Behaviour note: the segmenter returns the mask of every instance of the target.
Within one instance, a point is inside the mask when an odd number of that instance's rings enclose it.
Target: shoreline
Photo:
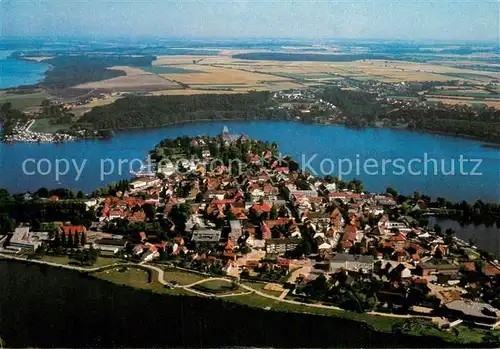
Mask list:
[[[250,281],[242,280],[239,286],[248,292],[224,294],[207,294],[199,291],[191,287],[212,280],[224,279],[228,282],[232,282],[226,277],[218,277],[208,276],[204,279],[187,285],[177,286],[172,289],[163,287],[167,282],[159,282],[162,275],[158,273],[158,280],[152,275],[161,268],[151,265],[144,265],[128,263],[121,263],[84,270],[79,270],[72,266],[25,259],[6,255],[0,253],[0,261],[11,262],[27,265],[37,265],[57,269],[65,269],[96,281],[110,284],[119,287],[123,287],[139,291],[150,291],[161,296],[174,297],[194,297],[201,299],[220,301],[240,307],[273,312],[280,314],[307,315],[316,317],[337,319],[341,321],[348,321],[362,327],[366,330],[381,334],[396,335],[392,330],[393,326],[410,319],[433,319],[428,316],[388,314],[375,312],[359,313],[348,311],[342,309],[317,303],[304,303],[283,299],[278,303],[271,303],[268,307],[266,301],[278,301],[278,297],[264,294],[247,285]],[[129,283],[123,283],[99,277],[93,274],[99,272],[124,266],[144,270],[151,274],[150,281],[144,285],[158,283],[163,284],[156,289],[143,288]],[[444,336],[434,335],[430,337],[442,340],[444,343],[461,347],[465,343],[450,340]],[[259,304],[238,299],[238,297],[255,296],[262,298],[265,303]],[[416,339],[430,336],[424,333],[420,334],[404,334],[397,334]],[[476,347],[482,343],[472,342],[467,344]],[[173,268],[178,271],[189,273],[181,268]],[[177,294],[176,290],[187,291]]]
[[[446,136],[458,139],[465,139],[475,141],[481,143],[481,147],[493,149],[500,149],[500,140],[496,143],[491,141],[487,141],[477,137],[468,135],[458,134],[443,131],[423,130],[417,130],[404,127],[400,127],[370,126],[358,128],[354,127],[350,127],[341,123],[321,123],[317,122],[300,120],[283,120],[261,119],[246,119],[225,118],[221,119],[209,119],[187,120],[152,126],[135,126],[113,129],[103,129],[98,131],[110,131],[114,133],[126,133],[130,131],[145,130],[152,130],[166,128],[172,128],[178,126],[201,123],[224,122],[278,122],[293,123],[309,125],[331,127],[343,127],[356,130],[364,130],[387,129],[393,131],[405,131],[425,135],[425,134]],[[7,142],[2,139],[1,143],[7,144],[38,143],[42,143],[46,144],[55,143],[59,144],[98,140],[103,141],[112,139],[116,136],[110,137],[95,137],[81,138],[70,141],[52,142],[25,142],[21,141]]]
[[[0,92],[7,93],[12,92],[18,90],[29,90],[39,88],[41,87],[41,85],[46,78],[47,72],[54,68],[52,65],[43,61],[39,61],[26,59],[22,57],[14,55],[18,51],[13,51],[12,53],[5,57],[0,60],[7,61],[11,60],[14,61],[18,61],[25,62],[30,64],[37,65],[40,67],[42,66],[46,69],[41,73],[36,74],[39,78],[37,82],[25,85],[24,84],[0,88]]]

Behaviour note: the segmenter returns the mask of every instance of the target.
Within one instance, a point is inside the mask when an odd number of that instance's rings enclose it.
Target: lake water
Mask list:
[[[438,217],[430,219],[429,227],[433,227],[436,223],[440,225],[443,232],[450,228],[456,232],[456,236],[466,241],[472,239],[476,240],[475,245],[480,248],[497,256],[500,256],[500,231],[495,224],[488,227],[483,224],[479,225],[469,224],[462,226],[459,222],[452,220]]]
[[[377,348],[384,347],[450,347],[438,338],[420,337],[416,338],[394,334],[376,332],[360,323],[340,318],[276,312],[250,308],[218,300],[193,297],[179,297],[162,295],[107,283],[76,272],[38,265],[29,265],[18,262],[0,260],[0,336],[5,342],[5,347],[68,348],[121,348],[175,347],[179,348],[262,347],[291,348],[318,347],[340,348],[349,347]]]
[[[13,59],[9,57],[13,51],[0,50],[0,89],[15,87],[23,85],[30,85],[35,84],[43,80],[45,71],[49,68],[49,65],[45,63],[31,62],[23,60]]]
[[[163,139],[186,135],[193,136],[203,134],[214,136],[221,133],[226,124],[231,132],[247,134],[252,138],[277,142],[283,154],[290,154],[303,165],[316,155],[310,166],[320,173],[322,162],[324,173],[330,173],[332,162],[335,166],[333,174],[338,175],[339,160],[350,159],[354,168],[344,179],[358,178],[364,181],[366,191],[383,192],[387,186],[392,186],[402,193],[409,194],[416,190],[434,197],[441,196],[451,200],[463,200],[472,201],[479,199],[495,202],[500,201],[500,152],[496,149],[482,147],[480,142],[447,136],[386,129],[370,129],[358,130],[342,127],[314,125],[289,122],[260,122],[220,122],[187,124],[169,128],[138,130],[117,133],[112,140],[92,140],[61,144],[0,144],[0,186],[13,192],[32,191],[42,187],[68,187],[89,192],[94,189],[125,177],[130,177],[128,162],[134,159],[145,159],[147,152]],[[423,163],[426,152],[428,159],[435,158],[438,162],[438,174],[434,176],[434,166],[431,162],[426,175],[422,164],[415,163],[401,175],[399,169],[388,164],[384,174],[382,170],[382,161],[400,159],[407,165],[413,159],[420,159]],[[458,170],[458,160],[460,156],[469,159],[478,159],[482,162],[477,170],[481,175],[459,175]],[[40,168],[42,174],[31,175],[24,173],[22,164],[27,158],[38,162],[43,159]],[[71,163],[67,174],[57,177],[55,173],[55,162],[59,159],[66,159]],[[446,171],[450,171],[451,159],[456,159],[455,175],[442,174],[440,160],[444,161]],[[378,170],[373,167],[363,168],[363,163],[370,158],[378,163]],[[35,163],[30,160],[25,168],[28,174],[36,170]],[[470,172],[475,165],[465,162],[463,173]],[[105,172],[111,172],[111,161],[114,165],[114,171],[109,175],[101,175],[101,167]],[[83,168],[78,181],[76,168]],[[65,172],[65,165],[60,162],[60,172]],[[356,172],[356,160],[360,165],[360,171]],[[346,173],[349,166],[343,163],[343,169]],[[138,167],[135,161],[133,168]],[[122,166],[118,163],[121,158]]]

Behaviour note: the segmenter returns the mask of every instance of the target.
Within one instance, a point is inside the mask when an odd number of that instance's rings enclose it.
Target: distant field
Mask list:
[[[191,69],[198,70],[198,73],[182,74],[163,74],[160,76],[173,80],[178,81],[184,84],[201,84],[224,85],[230,85],[237,84],[250,85],[258,83],[262,83],[268,81],[287,81],[286,78],[271,75],[245,71],[234,69],[223,68],[203,65],[191,65],[183,65],[182,68],[190,70]]]
[[[419,97],[409,96],[389,96],[387,97],[395,99],[412,100],[417,100],[418,98]]]
[[[79,105],[71,109],[71,113],[75,114],[75,116],[79,117],[81,116],[86,112],[91,110],[92,108],[106,105],[114,103],[117,100],[123,97],[124,96],[113,96],[115,97],[111,97],[104,99],[97,99],[90,102],[90,103]]]
[[[163,90],[171,88],[179,88],[178,84],[159,75],[144,71],[140,68],[124,66],[116,66],[109,69],[126,71],[126,75],[96,82],[92,82],[74,86],[74,88],[83,89],[96,89],[111,92],[145,92],[155,90]]]
[[[457,96],[471,97],[476,98],[474,97],[483,98],[500,98],[500,94],[493,94],[483,90],[485,92],[477,92],[477,90],[437,90],[439,91],[433,91],[428,93],[429,96],[432,95]]]
[[[491,76],[495,73],[485,71],[486,74],[467,73],[446,73],[445,75],[453,77],[457,77],[472,80],[482,80],[486,78],[495,79],[499,79],[500,77],[500,76]],[[489,75],[485,75],[487,74],[491,74]]]
[[[448,73],[455,74],[453,73],[461,74],[478,73],[481,82],[489,83],[492,79],[486,71],[484,76],[481,72],[460,69],[439,65],[418,63],[402,61],[380,60],[368,60],[364,61],[342,62],[311,62],[303,61],[297,62],[283,61],[246,61],[236,64],[236,61],[221,63],[221,66],[235,68],[264,73],[280,75],[292,79],[304,79],[319,80],[327,78],[330,79],[337,79],[343,77],[352,78],[360,80],[375,80],[387,82],[416,81],[446,81],[453,80],[468,81],[466,76],[470,78],[472,76],[465,75],[462,77],[443,75]],[[212,57],[213,61],[217,57]],[[477,83],[476,79],[472,83]]]
[[[204,87],[213,88],[226,89],[241,88],[245,88],[249,86],[242,84],[225,85],[211,84],[191,84],[190,86],[193,88],[206,88]]]
[[[463,104],[472,106],[476,106],[480,104],[486,105],[490,107],[494,107],[500,110],[500,99],[484,100],[477,100],[473,98],[469,97],[463,97],[451,98],[448,96],[444,96],[441,98],[437,96],[430,96],[426,98],[428,102],[441,102],[445,104],[450,104],[454,105],[459,104]]]
[[[200,71],[194,70],[189,70],[171,66],[160,66],[157,65],[153,66],[139,67],[143,70],[154,74],[180,74],[193,73],[197,73]]]
[[[389,59],[389,58],[381,55],[367,54],[362,54],[356,55],[337,53],[333,54],[331,53],[327,54],[319,53],[298,53],[276,52],[254,52],[250,53],[246,53],[233,55],[233,58],[239,59],[258,60],[294,61],[305,61],[338,62],[353,61],[369,59]]]
[[[156,56],[156,60],[152,62],[152,66],[175,65],[193,64],[193,62],[203,62],[207,61],[212,62],[229,62],[233,59],[229,56],[223,56],[219,55],[215,56],[207,55],[208,56],[190,55],[168,55],[164,56],[160,55],[161,56]]]
[[[165,90],[173,90],[178,94],[194,94],[199,92],[181,92],[183,85],[188,85],[196,89],[203,84],[203,89],[237,89],[241,92],[252,90],[274,90],[293,88],[301,88],[312,83],[320,84],[345,78],[349,78],[363,81],[372,80],[396,83],[404,81],[413,82],[458,80],[474,86],[479,84],[484,85],[492,82],[497,74],[493,72],[459,68],[453,65],[425,63],[397,60],[387,57],[363,54],[344,54],[325,51],[309,53],[297,53],[297,50],[276,52],[252,49],[221,49],[217,55],[203,54],[203,50],[187,55],[157,55],[151,66],[143,66],[139,68],[120,66],[109,68],[125,71],[127,75],[102,81],[78,85],[77,88],[103,90],[103,92],[131,92],[165,94],[173,94]],[[451,57],[448,62],[453,62]],[[231,91],[220,91],[226,93]],[[478,95],[474,97],[485,97]]]
[[[46,91],[40,92],[26,94],[13,94],[2,92],[0,92],[0,105],[8,102],[12,103],[12,107],[18,109],[23,109],[40,106],[43,100],[47,99],[50,95]]]
[[[157,96],[166,95],[190,95],[213,94],[235,94],[245,92],[247,91],[231,90],[233,91],[225,90],[210,90],[188,89],[172,89],[170,90],[162,90],[150,92],[149,95]]]

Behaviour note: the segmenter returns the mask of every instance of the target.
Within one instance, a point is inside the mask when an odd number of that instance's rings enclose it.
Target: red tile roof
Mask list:
[[[270,239],[272,236],[271,231],[269,227],[266,223],[263,223],[262,227],[261,227],[263,238],[264,239]]]
[[[272,205],[265,203],[263,204],[254,204],[252,207],[253,210],[258,211],[266,212],[270,212],[272,208]]]
[[[226,250],[233,250],[233,245],[231,241],[232,240],[228,240],[224,248]]]
[[[345,248],[349,248],[353,246],[352,242],[348,240],[346,240],[342,242],[342,247]]]
[[[62,226],[63,234],[66,235],[73,235],[77,234],[86,233],[87,231],[85,227],[86,226]]]
[[[396,235],[393,236],[389,239],[392,241],[398,241],[396,242],[406,241],[406,238],[401,232]]]

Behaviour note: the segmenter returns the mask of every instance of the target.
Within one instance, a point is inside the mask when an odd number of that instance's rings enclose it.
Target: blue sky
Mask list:
[[[324,39],[347,38],[376,38],[414,40],[436,40],[499,41],[499,17],[500,4],[498,0],[392,0],[308,1],[278,0],[0,0],[0,23],[3,36],[149,36],[203,38],[214,37],[274,37]]]

